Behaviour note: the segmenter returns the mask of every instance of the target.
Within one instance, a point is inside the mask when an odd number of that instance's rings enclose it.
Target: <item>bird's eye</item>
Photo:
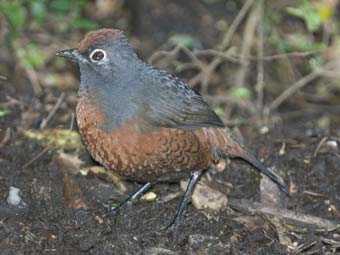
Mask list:
[[[100,61],[106,57],[106,53],[105,51],[100,49],[98,49],[94,50],[91,54],[90,57],[92,61],[96,62]]]

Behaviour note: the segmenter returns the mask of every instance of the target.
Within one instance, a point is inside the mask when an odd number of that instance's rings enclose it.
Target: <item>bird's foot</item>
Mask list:
[[[151,183],[148,182],[142,186],[135,192],[131,195],[125,200],[116,206],[112,207],[110,207],[108,212],[107,212],[105,216],[108,217],[113,215],[117,212],[123,207],[127,206],[129,207],[135,202],[151,187]]]

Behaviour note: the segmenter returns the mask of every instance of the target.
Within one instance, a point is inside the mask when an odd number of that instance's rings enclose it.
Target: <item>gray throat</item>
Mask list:
[[[110,75],[103,76],[99,75],[90,76],[81,74],[81,82],[78,94],[80,95],[93,95],[96,99],[100,106],[106,120],[100,126],[104,131],[109,132],[124,125],[127,121],[138,115],[141,111],[140,107],[137,106],[137,102],[139,97],[138,95],[141,85],[139,75],[140,77],[140,70],[136,64],[134,69],[130,67],[123,70],[116,69],[116,71],[110,73]]]

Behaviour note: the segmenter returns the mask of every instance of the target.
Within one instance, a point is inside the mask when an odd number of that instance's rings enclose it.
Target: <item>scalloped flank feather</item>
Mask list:
[[[123,31],[116,29],[109,29],[106,28],[87,33],[85,37],[80,43],[78,49],[79,52],[82,53],[86,51],[88,49],[93,45],[98,42],[108,39],[112,39],[113,40],[123,35]]]

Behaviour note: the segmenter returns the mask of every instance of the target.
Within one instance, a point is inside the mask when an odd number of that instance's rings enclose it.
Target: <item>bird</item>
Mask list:
[[[117,208],[129,202],[134,202],[153,185],[160,182],[173,182],[188,178],[188,184],[174,218],[169,226],[176,228],[182,219],[195,186],[204,171],[224,165],[226,158],[238,158],[243,159],[263,174],[270,178],[284,193],[289,194],[286,186],[280,177],[266,167],[241,143],[236,139],[209,105],[205,98],[183,81],[164,70],[148,64],[141,60],[130,45],[127,37],[120,29],[103,28],[88,33],[80,43],[78,47],[57,52],[57,56],[71,59],[77,64],[80,74],[80,84],[77,97],[76,114],[78,127],[85,146],[91,156],[108,170],[116,173],[126,180],[134,181],[142,184],[139,189],[122,202]]]

